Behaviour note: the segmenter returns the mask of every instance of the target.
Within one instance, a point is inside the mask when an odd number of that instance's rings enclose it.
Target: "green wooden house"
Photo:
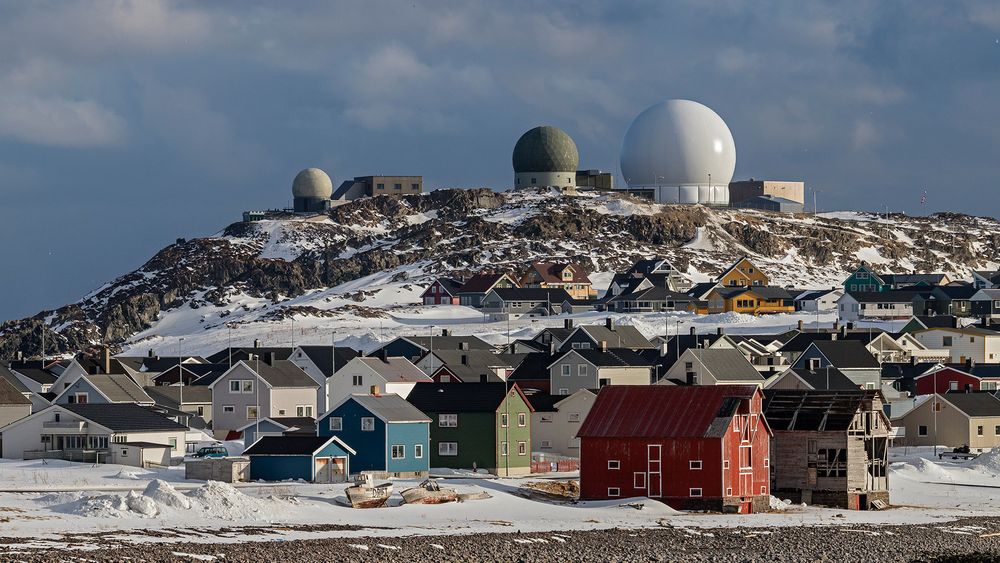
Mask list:
[[[517,385],[500,382],[481,383],[417,383],[406,399],[432,419],[430,427],[430,468],[483,469],[500,476],[528,474],[531,467],[531,419],[532,407]]]
[[[860,265],[843,283],[846,292],[881,292],[889,290],[890,286],[881,276],[864,265]]]

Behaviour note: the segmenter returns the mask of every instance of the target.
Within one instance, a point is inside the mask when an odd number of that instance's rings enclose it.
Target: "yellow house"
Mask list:
[[[585,270],[580,266],[575,264],[546,262],[533,262],[527,272],[522,277],[520,281],[522,288],[563,288],[573,299],[591,299],[596,298],[597,292],[593,287]]]
[[[765,286],[769,285],[769,277],[761,271],[746,257],[742,257],[719,276],[717,282],[721,285],[727,287],[738,287]]]
[[[753,315],[794,312],[794,297],[782,288],[765,286],[753,286],[751,287],[724,287],[713,290],[708,296],[708,313],[734,312]]]

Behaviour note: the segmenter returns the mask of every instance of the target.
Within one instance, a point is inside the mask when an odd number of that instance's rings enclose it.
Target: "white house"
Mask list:
[[[837,302],[844,294],[843,288],[837,287],[820,290],[807,290],[794,297],[795,310],[799,311],[812,312],[833,311],[837,309]]]
[[[756,368],[744,355],[740,350],[733,348],[687,348],[661,377],[657,384],[675,385],[679,383],[697,385],[710,385],[733,384],[743,385],[752,384],[763,386],[765,379]]]
[[[854,322],[866,320],[887,320],[908,319],[913,316],[913,299],[916,293],[912,291],[886,291],[884,292],[866,292],[846,293],[837,300],[837,308],[840,321],[845,322]]]
[[[329,410],[330,403],[327,394],[328,390],[327,381],[337,370],[359,354],[354,348],[339,346],[329,346],[308,345],[295,347],[288,359],[300,368],[317,383],[317,413],[323,413]]]
[[[573,349],[563,354],[548,366],[551,394],[556,395],[571,395],[582,389],[597,389],[605,385],[649,385],[652,379],[653,366],[641,356],[628,348],[606,348],[602,350],[588,349]]]
[[[327,380],[328,395],[330,404],[334,405],[353,394],[366,393],[374,386],[378,386],[383,394],[396,394],[405,399],[416,384],[422,382],[433,382],[432,378],[405,357],[389,357],[369,356],[367,357],[356,357],[351,360]]]
[[[914,338],[929,349],[945,349],[949,351],[946,363],[963,363],[969,360],[979,363],[1000,363],[1000,333],[977,327],[955,328],[946,328],[942,327],[915,331],[911,333]]]
[[[541,394],[527,396],[534,410],[531,414],[531,441],[534,452],[576,458],[580,456],[580,441],[576,435],[597,397],[593,390],[581,389],[568,396]]]
[[[222,438],[257,419],[292,416],[313,417],[317,416],[317,383],[296,365],[286,360],[272,360],[271,364],[261,360],[247,361],[241,360],[209,386],[212,390],[213,432],[216,438]]]

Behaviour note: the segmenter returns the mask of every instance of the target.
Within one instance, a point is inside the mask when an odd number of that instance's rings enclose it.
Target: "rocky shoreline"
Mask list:
[[[80,551],[25,551],[9,543],[0,548],[0,558],[31,562],[79,560],[96,561],[266,561],[395,561],[418,562],[459,561],[777,561],[1000,561],[1000,518],[970,518],[952,522],[921,525],[878,525],[779,527],[621,529],[575,532],[496,533],[438,536],[331,538],[303,540],[246,541],[238,543],[130,543],[97,536],[89,549],[79,542]]]

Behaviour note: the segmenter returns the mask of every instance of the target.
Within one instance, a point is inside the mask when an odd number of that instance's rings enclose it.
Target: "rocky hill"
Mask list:
[[[696,279],[708,279],[741,255],[747,254],[770,274],[775,284],[799,287],[822,287],[837,283],[861,260],[885,271],[947,271],[966,275],[973,269],[993,268],[1000,262],[1000,223],[994,219],[952,214],[917,217],[846,212],[799,216],[695,206],[661,206],[613,194],[566,197],[546,190],[499,193],[484,189],[455,189],[396,199],[385,196],[358,200],[336,208],[327,215],[305,218],[290,215],[257,222],[232,224],[217,236],[177,242],[160,251],[141,267],[97,289],[78,302],[0,325],[0,359],[19,351],[38,353],[43,330],[49,352],[84,349],[102,343],[119,345],[154,327],[173,311],[196,310],[204,327],[298,317],[379,316],[399,306],[414,306],[422,289],[439,273],[459,275],[483,269],[519,269],[532,259],[560,257],[580,262],[593,270],[596,283],[642,256],[664,255]]]

